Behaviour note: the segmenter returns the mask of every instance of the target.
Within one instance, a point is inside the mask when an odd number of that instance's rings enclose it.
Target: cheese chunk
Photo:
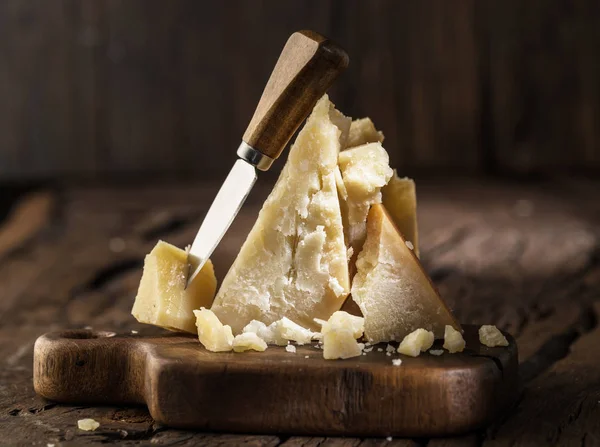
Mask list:
[[[89,418],[84,418],[86,419],[81,419],[77,421],[79,429],[85,431],[95,431],[100,425],[96,420]]]
[[[482,325],[479,330],[479,338],[480,342],[486,346],[490,347],[503,346],[508,346],[509,344],[506,338],[502,333],[496,326],[492,325]]]
[[[201,307],[210,307],[216,291],[216,280],[212,264],[210,260],[205,264],[201,271],[189,287],[185,289],[188,265],[187,258],[187,252],[160,240],[152,251],[145,258],[143,274],[132,310],[132,315],[141,323],[151,324],[168,329],[196,333],[195,318],[192,311]]]
[[[232,344],[233,350],[236,352],[242,352],[250,350],[259,351],[261,352],[267,350],[267,343],[256,334],[251,332],[247,332],[238,335],[234,337]]]
[[[383,142],[384,136],[382,132],[377,130],[369,117],[360,119],[352,121],[349,130],[349,134],[346,143],[346,147],[350,148],[363,145],[368,143]]]
[[[337,311],[330,317],[328,321],[317,320],[316,322],[322,326],[321,333],[326,334],[327,332],[339,329],[350,329],[355,339],[360,338],[364,332],[364,318],[350,314],[344,311]]]
[[[455,353],[463,351],[466,345],[466,343],[460,331],[458,331],[453,327],[449,325],[445,325],[444,343],[443,347],[451,353]]]
[[[196,317],[196,324],[198,331],[199,342],[209,351],[215,352],[232,351],[234,337],[230,326],[222,324],[214,313],[210,310],[202,308],[193,311]]]
[[[315,334],[311,331],[301,326],[287,318],[283,317],[282,319],[274,323],[275,329],[279,338],[295,342],[299,345],[307,344],[310,343]]]
[[[323,355],[325,359],[345,359],[361,355],[364,345],[355,341],[363,335],[364,322],[363,318],[351,315],[342,311],[338,311],[333,314],[328,321],[318,321],[322,326]]]
[[[382,189],[382,202],[393,221],[406,241],[410,243],[413,247],[415,254],[419,257],[418,236],[416,205],[416,190],[414,181],[408,178],[400,178],[394,169],[394,175],[387,184]]]
[[[434,336],[433,332],[420,328],[405,336],[398,348],[397,352],[408,356],[417,357],[422,352],[424,352],[431,348],[434,342]]]
[[[349,120],[336,111],[326,95],[319,100],[291,148],[287,162],[273,190],[265,202],[257,220],[225,278],[212,307],[216,315],[237,334],[253,319],[270,324],[285,316],[309,329],[316,329],[313,318],[327,318],[342,305],[349,292],[349,281],[347,255],[336,183],[337,162],[343,133],[340,122]]]
[[[408,247],[382,205],[376,204],[371,207],[368,218],[367,238],[364,247],[357,260],[357,273],[354,278],[352,288],[352,298],[358,305],[365,320],[365,336],[372,343],[401,339],[419,327],[434,333],[437,338],[443,338],[446,324],[460,330],[460,326],[456,321],[414,254]]]
[[[345,190],[346,198],[342,207],[344,223],[346,231],[346,241],[354,253],[358,254],[366,236],[366,220],[371,204],[382,203],[381,188],[386,185],[394,173],[389,166],[389,156],[380,143],[372,143],[343,151],[339,155],[338,161]]]
[[[242,329],[242,333],[247,333],[251,332],[256,334],[262,339],[269,345],[273,345],[284,346],[290,342],[288,340],[282,337],[280,332],[278,329],[278,322],[274,322],[269,326],[257,320],[253,320]]]

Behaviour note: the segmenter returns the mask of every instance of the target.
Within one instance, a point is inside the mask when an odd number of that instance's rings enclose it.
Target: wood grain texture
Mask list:
[[[422,240],[422,261],[444,297],[463,323],[496,324],[515,335],[520,351],[521,397],[516,408],[487,429],[463,438],[423,439],[393,438],[392,445],[406,446],[439,445],[466,446],[491,444],[501,446],[542,444],[591,445],[600,437],[595,401],[598,369],[595,346],[600,345],[597,326],[600,283],[600,204],[597,199],[600,186],[597,180],[562,177],[523,183],[459,178],[417,179],[419,223]],[[388,445],[385,438],[294,437],[203,432],[169,429],[155,422],[144,407],[114,406],[56,405],[35,395],[32,385],[33,345],[41,333],[87,327],[124,333],[135,330],[144,338],[159,334],[159,330],[137,323],[129,314],[141,274],[141,260],[159,238],[182,247],[192,239],[219,185],[214,183],[184,185],[161,183],[145,186],[68,186],[58,198],[61,214],[50,221],[57,231],[43,232],[31,242],[0,260],[0,438],[10,445],[184,445],[247,445],[274,446],[288,442],[292,445]],[[270,187],[261,180],[213,259],[218,274],[222,277],[246,236]],[[102,425],[95,433],[77,430],[77,419],[94,417]]]
[[[336,436],[446,436],[475,430],[488,424],[513,405],[517,394],[517,349],[513,339],[507,348],[487,348],[479,343],[477,326],[465,326],[467,349],[461,354],[436,356],[424,354],[416,358],[402,356],[402,366],[396,367],[385,351],[373,351],[365,355],[343,361],[328,361],[323,359],[321,350],[311,345],[297,347],[295,355],[280,347],[270,347],[263,353],[212,353],[202,348],[196,337],[167,334],[161,337],[117,336],[113,333],[86,331],[66,331],[47,334],[35,341],[33,383],[37,393],[53,401],[72,404],[104,404],[121,405],[146,403],[155,421],[172,427],[263,434],[273,433]]]
[[[343,49],[325,37],[313,31],[299,31],[291,35],[282,51],[264,90],[255,112],[243,136],[243,140],[252,147],[272,159],[277,159],[293,135],[312,110],[317,101],[322,97],[337,78],[347,67],[349,62],[348,56]]]
[[[282,45],[293,31],[312,28],[339,43],[349,54],[353,64],[331,90],[332,101],[352,117],[370,116],[384,132],[392,163],[403,173],[454,168],[463,171],[523,173],[600,168],[600,88],[596,81],[600,76],[600,32],[595,23],[599,4],[594,0],[582,0],[572,4],[512,0],[398,1],[323,0],[310,2],[267,0],[261,2],[170,0],[93,1],[56,0],[52,6],[45,1],[7,0],[0,3],[0,161],[0,177],[41,176],[85,177],[134,174],[221,179],[235,158],[234,151],[251,118]]]

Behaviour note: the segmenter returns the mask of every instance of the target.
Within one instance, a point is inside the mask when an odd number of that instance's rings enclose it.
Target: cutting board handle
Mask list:
[[[342,71],[348,66],[349,58],[343,49],[325,37],[313,31],[300,31],[291,35],[284,47],[266,86],[250,123],[243,136],[244,143],[272,159],[277,159],[294,133],[311,111],[318,100],[327,90]]]
[[[123,336],[115,337],[115,333],[109,332],[85,330],[67,330],[43,335],[37,339],[34,349],[34,388],[37,393],[49,399],[60,402],[85,403],[145,404],[144,394],[145,378],[145,353],[136,343],[132,343],[132,337]],[[106,342],[110,337],[111,343]]]

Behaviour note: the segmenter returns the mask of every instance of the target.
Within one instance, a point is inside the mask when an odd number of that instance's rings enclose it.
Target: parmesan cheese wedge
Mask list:
[[[216,280],[212,264],[210,260],[206,263],[197,277],[186,290],[186,275],[188,267],[187,252],[160,240],[152,251],[145,258],[143,274],[132,310],[132,315],[141,323],[151,324],[172,330],[196,333],[195,318],[193,310],[202,307],[210,307],[216,291]]]
[[[440,296],[415,255],[408,247],[389,216],[382,205],[376,204],[371,207],[367,221],[367,236],[366,241],[357,261],[357,271],[352,284],[352,298],[358,305],[365,320],[365,337],[372,343],[403,339],[406,335],[419,328],[423,328],[434,333],[436,338],[443,338],[445,330],[445,325],[449,325],[460,331],[460,326]]]
[[[338,156],[345,129],[349,128],[349,120],[336,111],[326,95],[319,100],[291,148],[287,162],[273,190],[265,202],[257,220],[217,293],[212,309],[222,322],[231,326],[237,334],[253,319],[269,325],[285,316],[307,329],[316,329],[313,318],[327,319],[335,311],[339,309],[350,291],[347,257],[341,213],[336,184]]]

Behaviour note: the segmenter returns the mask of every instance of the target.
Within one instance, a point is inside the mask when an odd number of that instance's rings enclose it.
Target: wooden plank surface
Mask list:
[[[600,367],[597,363],[600,334],[598,330],[600,277],[600,204],[597,199],[599,182],[563,178],[521,184],[496,181],[459,180],[455,178],[418,182],[419,206],[423,262],[444,295],[462,321],[476,324],[495,323],[514,334],[521,350],[521,399],[515,410],[485,431],[461,438],[437,440],[391,440],[392,445],[409,446],[536,445],[547,443],[562,445],[596,445],[600,437],[598,414]],[[96,329],[153,333],[154,329],[137,324],[129,314],[139,277],[142,258],[159,237],[181,246],[189,243],[215,191],[216,185],[184,185],[162,184],[145,187],[115,186],[111,187],[69,186],[54,194],[57,210],[25,245],[0,259],[0,428],[0,439],[43,446],[48,443],[81,444],[232,445],[389,445],[385,439],[352,439],[210,434],[167,429],[154,423],[143,407],[92,407],[55,405],[35,396],[32,387],[32,346],[38,335],[53,330],[91,326]],[[266,190],[257,190],[214,259],[221,278],[254,219]],[[76,421],[89,416],[102,423],[96,433],[77,430]],[[10,212],[2,224],[10,223]]]
[[[0,8],[0,178],[63,176],[81,177],[138,174],[221,179],[229,165],[283,44],[292,32],[309,27],[337,40],[350,54],[350,68],[331,91],[332,100],[350,117],[370,115],[387,136],[386,144],[392,163],[407,172],[453,167],[465,171],[528,171],[600,168],[600,62],[600,28],[596,25],[599,8],[597,0],[582,0],[574,3],[510,0],[403,1],[381,0],[260,1],[120,0],[75,1],[4,0]]]

